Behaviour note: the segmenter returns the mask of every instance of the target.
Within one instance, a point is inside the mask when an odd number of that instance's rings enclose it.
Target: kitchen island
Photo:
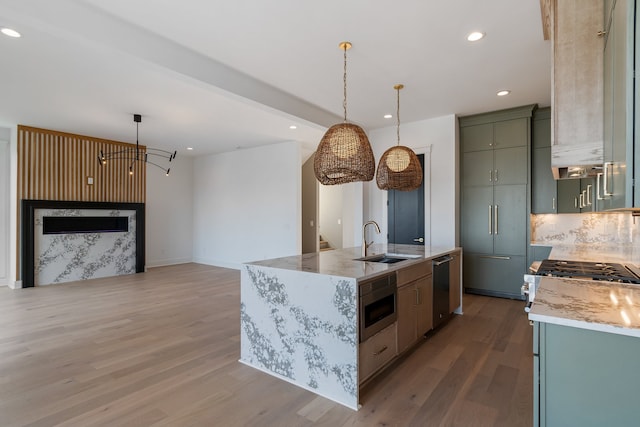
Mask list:
[[[360,339],[359,334],[359,284],[388,274],[415,268],[434,258],[454,253],[460,256],[460,248],[441,248],[407,245],[373,245],[369,254],[401,254],[410,258],[391,264],[359,260],[361,248],[349,248],[275,259],[244,264],[241,271],[241,362],[328,398],[353,409],[358,409],[361,380],[359,366]],[[461,313],[461,282],[458,278],[455,284],[456,311]],[[378,335],[395,332],[395,322]],[[387,355],[398,353],[389,349]]]
[[[529,316],[534,325],[534,426],[561,425],[600,426],[604,425],[635,426],[640,418],[640,407],[638,403],[638,387],[640,376],[640,286],[611,282],[543,277],[540,282]]]

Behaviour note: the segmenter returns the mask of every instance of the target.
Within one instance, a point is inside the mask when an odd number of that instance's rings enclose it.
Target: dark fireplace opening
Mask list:
[[[98,233],[125,232],[129,231],[128,223],[129,225],[128,217],[92,216],[74,216],[70,217],[48,216],[43,216],[43,234],[61,234],[84,233]]]

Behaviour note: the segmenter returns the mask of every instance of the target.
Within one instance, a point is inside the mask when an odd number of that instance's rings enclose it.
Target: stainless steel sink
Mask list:
[[[360,258],[354,260],[362,261],[382,263],[390,264],[411,259],[416,259],[421,257],[420,255],[404,254],[387,253],[383,254],[378,254]]]

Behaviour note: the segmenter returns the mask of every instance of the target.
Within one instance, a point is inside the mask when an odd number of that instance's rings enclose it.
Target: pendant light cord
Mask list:
[[[397,90],[397,144],[399,147],[400,143],[400,94],[400,87],[399,87],[395,90]]]
[[[140,123],[136,122],[136,153],[135,160],[139,160],[139,124]]]
[[[345,122],[346,124],[347,120],[347,51],[348,47],[345,43],[344,50],[344,61],[343,84],[343,89],[344,87],[343,96],[344,123]]]

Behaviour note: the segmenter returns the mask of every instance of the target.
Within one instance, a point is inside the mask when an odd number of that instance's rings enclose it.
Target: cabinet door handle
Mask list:
[[[435,259],[433,262],[433,266],[439,266],[447,263],[453,261],[454,258],[452,256],[448,256],[445,258],[440,258],[436,261]]]
[[[494,208],[495,212],[494,213],[494,234],[496,235],[500,234],[498,232],[498,215],[499,217],[498,205],[495,205]]]
[[[590,183],[588,186],[587,184],[586,195],[586,204],[587,206],[591,206],[592,204],[592,195],[591,197],[592,190],[592,186]]]
[[[379,351],[373,353],[375,354],[372,355],[377,356],[381,354],[387,350],[388,349],[388,345],[387,347],[386,345],[382,347]]]
[[[554,196],[552,199],[552,209],[555,210],[556,208],[556,199]]]
[[[601,191],[600,193],[601,183],[601,179],[603,175],[603,173],[597,173],[596,182],[596,196],[597,200],[604,200],[604,197],[601,197]]]
[[[490,204],[488,207],[489,213],[488,211],[489,230],[489,234],[491,235],[493,234],[492,229],[492,207]]]
[[[493,177],[492,173],[493,173],[491,169],[489,171],[489,182],[492,182],[493,181]]]
[[[499,180],[498,169],[495,169],[494,173],[495,181],[496,183]]]
[[[581,209],[585,207],[584,202],[584,192],[581,192],[579,195],[579,208]]]
[[[578,198],[576,197],[574,197],[574,207],[577,208],[578,208]]]
[[[481,258],[488,259],[505,260],[509,260],[512,259],[508,256],[496,256],[486,255],[482,255],[478,257]]]
[[[420,305],[421,304],[420,295],[420,290],[418,289],[413,290],[415,291],[416,301],[416,305]]]
[[[604,163],[604,167],[603,190],[603,194],[605,197],[614,195],[613,194],[613,193],[609,191],[609,177],[608,179],[609,171],[609,166],[613,166],[613,162],[606,162]]]

